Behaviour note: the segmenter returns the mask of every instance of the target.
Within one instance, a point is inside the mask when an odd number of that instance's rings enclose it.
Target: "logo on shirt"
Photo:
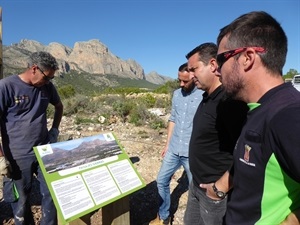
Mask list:
[[[21,95],[23,96],[15,96],[15,100],[14,98],[15,102],[15,104],[21,104],[22,103],[30,101],[29,100],[29,96],[25,95]]]
[[[246,144],[245,146],[244,159],[246,162],[249,162],[251,147],[250,146]]]
[[[241,157],[239,160],[244,163],[250,166],[256,167],[254,166],[257,166],[253,163],[249,162],[250,160],[250,152],[252,148],[252,147],[247,144],[245,144],[244,151],[244,156],[243,160]]]

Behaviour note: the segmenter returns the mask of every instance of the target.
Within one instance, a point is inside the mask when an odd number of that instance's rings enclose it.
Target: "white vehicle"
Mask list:
[[[300,74],[298,74],[294,76],[292,80],[292,83],[295,88],[299,91],[300,91]]]

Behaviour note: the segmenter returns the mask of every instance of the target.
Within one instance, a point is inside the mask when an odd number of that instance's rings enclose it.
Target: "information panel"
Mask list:
[[[145,183],[139,174],[136,170],[128,156],[122,148],[112,132],[88,137],[34,147],[34,151],[55,204],[60,218],[60,222],[64,224],[83,216],[138,190],[144,187]]]

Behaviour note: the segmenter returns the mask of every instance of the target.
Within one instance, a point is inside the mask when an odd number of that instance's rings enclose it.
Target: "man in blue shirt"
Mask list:
[[[186,172],[189,182],[193,179],[189,167],[189,161],[188,157],[189,143],[192,130],[192,124],[194,115],[202,98],[203,91],[197,89],[187,70],[187,62],[179,67],[178,75],[178,79],[180,83],[180,88],[174,91],[172,101],[172,106],[171,115],[169,119],[167,138],[166,144],[161,154],[163,158],[162,164],[157,179],[158,192],[160,197],[159,210],[157,217],[149,223],[149,225],[170,224],[170,211],[169,211],[171,202],[170,193],[170,180],[173,175],[180,167],[182,165]]]

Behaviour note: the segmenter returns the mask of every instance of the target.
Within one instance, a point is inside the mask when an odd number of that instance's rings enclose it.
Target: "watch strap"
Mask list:
[[[214,193],[215,191],[216,196],[222,199],[224,199],[226,196],[228,194],[222,191],[218,190],[214,182],[212,186]]]

